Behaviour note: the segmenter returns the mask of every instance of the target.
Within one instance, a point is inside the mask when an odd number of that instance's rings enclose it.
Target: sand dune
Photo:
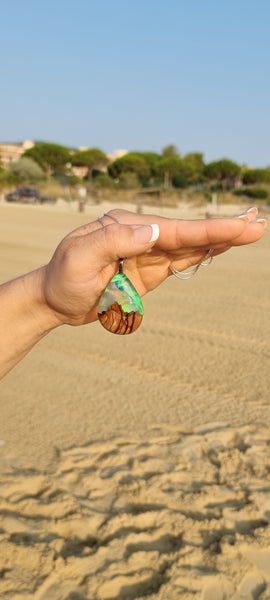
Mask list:
[[[0,426],[0,598],[7,600],[193,600],[270,600],[270,425],[269,392],[270,322],[269,318],[270,266],[269,255],[270,237],[268,229],[263,240],[254,246],[235,250],[223,256],[189,282],[180,282],[171,277],[158,291],[144,298],[145,316],[140,330],[128,339],[120,339],[105,332],[98,323],[88,327],[59,329],[43,340],[1,383],[0,398],[1,417]],[[53,207],[20,207],[0,204],[0,226],[1,280],[8,279],[47,261],[57,243],[72,228],[103,213],[106,207],[89,207],[86,216],[60,205]],[[168,216],[190,217],[203,216],[203,211],[182,205],[177,211],[167,210]],[[230,207],[233,215],[238,207]]]

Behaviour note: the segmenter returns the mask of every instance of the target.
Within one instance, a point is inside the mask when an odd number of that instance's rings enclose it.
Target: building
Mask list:
[[[8,167],[9,163],[19,160],[25,151],[35,146],[35,142],[30,140],[26,140],[19,143],[0,142],[0,162],[4,167]],[[88,167],[78,166],[72,166],[70,165],[72,173],[78,178],[83,179],[86,175],[88,171]],[[120,158],[128,153],[128,150],[119,149],[121,150],[116,150],[111,154],[106,155],[110,163],[118,158]],[[80,151],[89,149],[86,147],[80,147],[79,149]],[[99,169],[106,172],[108,168],[103,167]],[[71,148],[70,152],[73,154],[76,150]]]
[[[12,162],[19,160],[25,151],[31,148],[35,145],[33,141],[27,140],[20,143],[0,143],[0,159],[3,166],[6,167]]]
[[[73,175],[80,179],[82,179],[87,175],[88,171],[88,167],[82,166],[72,166],[71,169]]]

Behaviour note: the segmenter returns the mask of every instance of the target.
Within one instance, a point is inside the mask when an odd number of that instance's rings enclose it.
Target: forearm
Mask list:
[[[49,308],[44,300],[43,293],[43,287],[44,267],[0,286],[0,380],[18,362],[30,351],[32,347],[50,331],[60,324],[56,314]]]

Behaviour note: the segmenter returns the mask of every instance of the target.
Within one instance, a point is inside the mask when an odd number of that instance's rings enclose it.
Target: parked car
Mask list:
[[[17,188],[12,192],[7,194],[6,196],[6,200],[10,202],[40,202],[40,195],[38,191],[38,190],[30,188]]]
[[[10,202],[36,203],[51,202],[55,202],[54,198],[45,196],[41,196],[38,190],[33,188],[16,188],[13,192],[9,193],[5,196],[6,200]]]

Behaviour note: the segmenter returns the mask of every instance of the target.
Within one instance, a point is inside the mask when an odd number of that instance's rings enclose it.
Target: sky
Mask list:
[[[0,0],[0,142],[29,140],[44,140],[74,147],[97,147],[107,153],[120,149],[161,152],[166,145],[174,144],[182,157],[188,152],[202,152],[206,162],[226,158],[254,167],[270,166],[270,0],[55,0]]]

